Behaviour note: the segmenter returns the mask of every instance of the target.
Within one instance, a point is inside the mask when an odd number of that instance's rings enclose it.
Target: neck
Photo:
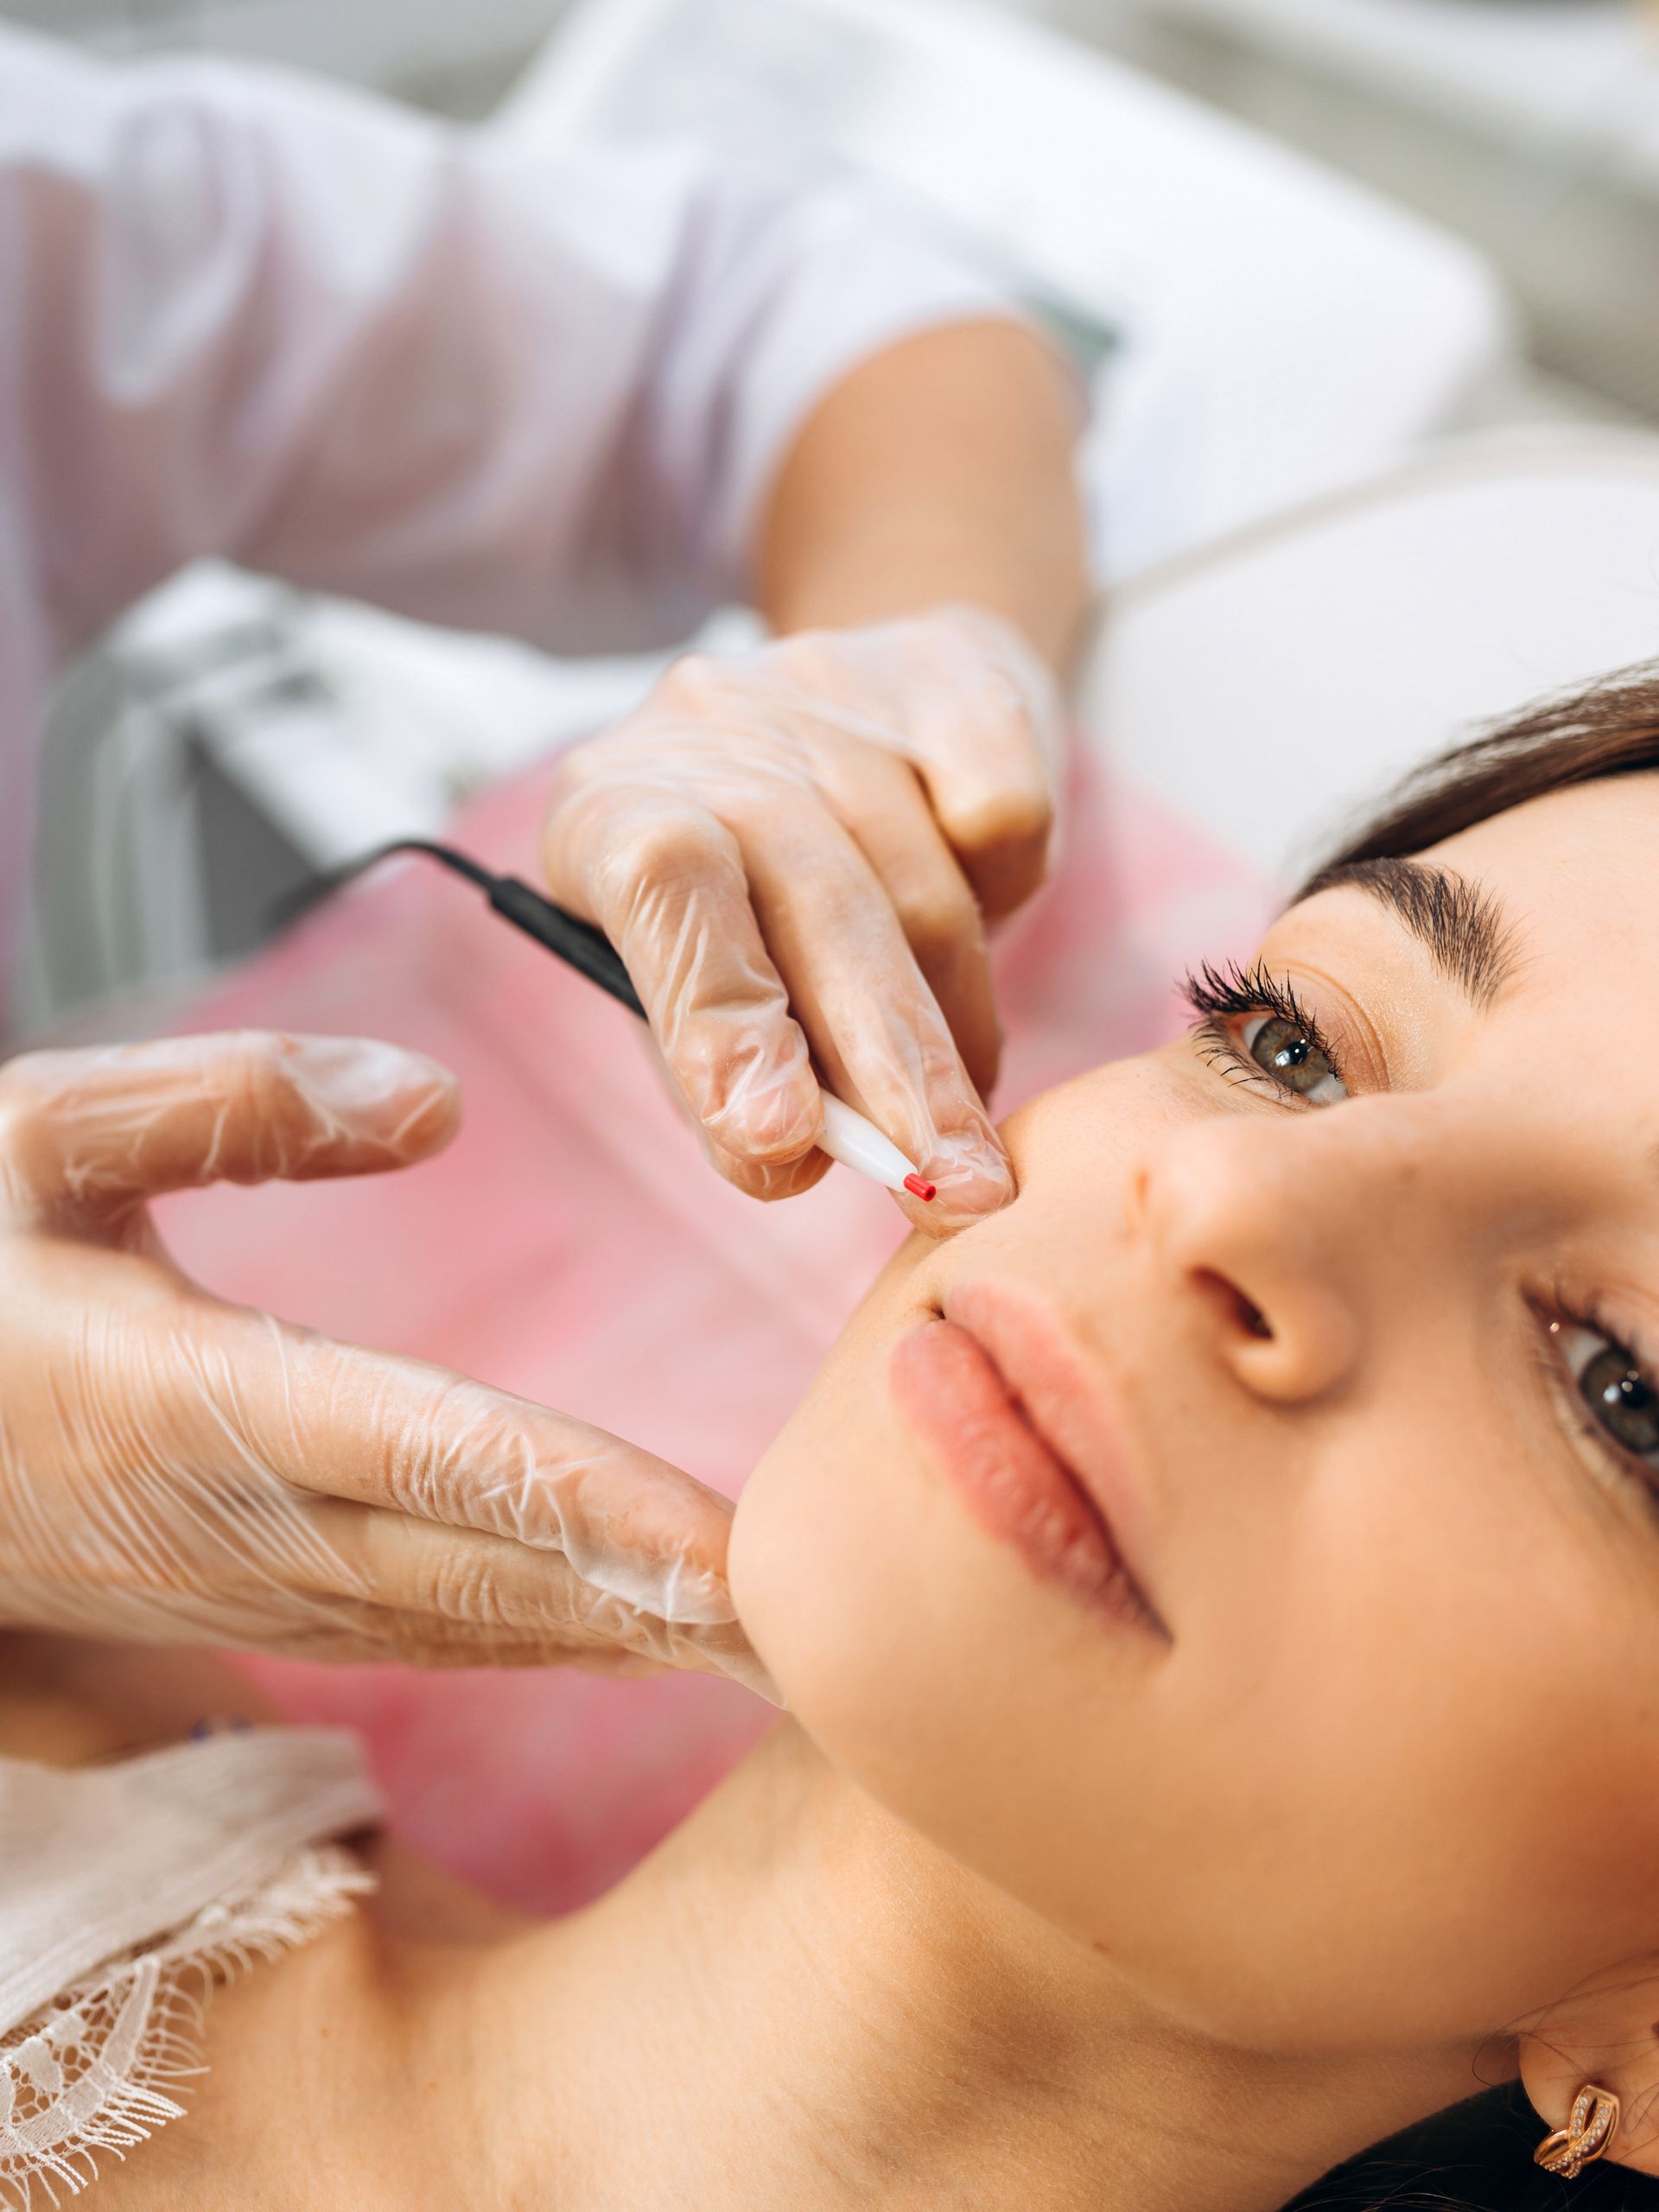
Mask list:
[[[464,2131],[432,2112],[435,2139],[465,2139],[471,2201],[588,2212],[622,2203],[702,2212],[841,2212],[879,2200],[886,2212],[1020,2205],[1042,2212],[1269,2212],[1342,2158],[1468,2090],[1470,2052],[1447,2050],[1393,2060],[1261,2057],[1203,2041],[1152,2013],[1103,1961],[938,1853],[828,1768],[793,1728],[781,1728],[660,1852],[594,1910],[492,1949],[451,1979],[431,2014],[448,2069],[470,2042]],[[497,2169],[480,2192],[479,2144]],[[409,2079],[435,2078],[416,2051]]]

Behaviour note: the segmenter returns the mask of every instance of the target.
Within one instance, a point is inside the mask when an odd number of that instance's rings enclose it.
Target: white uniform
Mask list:
[[[404,612],[577,651],[674,641],[711,606],[743,593],[751,523],[772,469],[806,410],[856,359],[925,324],[1001,311],[988,285],[852,200],[723,173],[690,149],[540,156],[462,135],[352,93],[270,73],[185,61],[111,68],[44,41],[0,32],[0,964],[14,943],[28,862],[35,742],[54,662],[182,562],[206,552]]]

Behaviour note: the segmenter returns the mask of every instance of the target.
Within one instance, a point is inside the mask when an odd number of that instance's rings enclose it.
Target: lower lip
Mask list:
[[[1149,1615],[1096,1506],[1032,1426],[992,1360],[974,1337],[953,1322],[934,1319],[903,1338],[893,1354],[889,1381],[898,1408],[985,1532],[1018,1552],[1033,1574],[1096,1611],[1146,1626]]]

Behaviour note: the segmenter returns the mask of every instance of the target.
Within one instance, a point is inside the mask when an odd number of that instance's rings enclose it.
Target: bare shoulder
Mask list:
[[[89,2202],[95,2212],[388,2212],[401,2201],[377,2178],[353,2093],[372,2016],[372,1932],[356,1913],[288,1955],[254,1964],[239,1980],[214,1992],[204,2010],[199,2037],[204,2070],[179,2094],[186,2110],[118,2158],[101,2152]]]
[[[210,2000],[202,2025],[203,2072],[189,2094],[187,2113],[103,2171],[92,2195],[92,2212],[454,2212],[458,2202],[486,2212],[486,2197],[467,2183],[482,2168],[467,2079],[479,2020],[467,2002],[474,1963],[491,1948],[499,1923],[488,1905],[467,1928],[447,1909],[451,1888],[440,1876],[399,1882],[394,1848],[388,1895],[363,1899],[349,1916],[289,1955],[257,1965]],[[428,1924],[420,1940],[409,1940],[403,1924],[424,1914]]]
[[[376,1892],[290,1952],[256,1961],[208,1996],[197,2031],[203,2070],[178,2093],[186,2109],[125,2153],[100,2152],[89,2198],[95,2212],[454,2212],[456,2175],[433,2154],[448,2134],[435,2114],[441,2068],[431,2058],[446,2037],[466,2044],[464,1992],[473,1962],[528,1924],[382,1835],[355,1840],[357,1853],[378,1882]],[[71,1767],[149,1750],[186,1737],[200,1720],[275,1718],[239,1673],[210,1655],[106,1647],[48,1637],[0,1635],[0,1756]]]

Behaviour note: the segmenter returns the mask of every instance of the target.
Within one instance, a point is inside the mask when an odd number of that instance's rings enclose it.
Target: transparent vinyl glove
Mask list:
[[[362,1040],[244,1033],[19,1057],[0,1069],[0,1624],[151,1642],[203,1642],[327,1660],[396,1660],[430,1665],[580,1663],[626,1671],[653,1663],[727,1673],[765,1691],[766,1680],[735,1622],[723,1575],[730,1505],[683,1473],[601,1431],[434,1366],[346,1346],[215,1297],[184,1276],[165,1252],[145,1203],[154,1195],[219,1180],[305,1179],[398,1168],[440,1149],[457,1121],[454,1080],[423,1056]]]
[[[747,1192],[770,1199],[804,1191],[823,1173],[818,1082],[874,1122],[938,1190],[933,1204],[900,1200],[916,1225],[942,1234],[997,1208],[1014,1194],[1011,1169],[982,1102],[995,1075],[1001,1039],[988,968],[986,924],[1017,907],[1044,879],[1060,779],[1061,711],[1052,677],[1013,629],[979,610],[949,606],[917,618],[856,630],[805,632],[743,655],[683,658],[630,718],[564,756],[543,830],[543,865],[551,895],[601,929],[621,953],[665,1058],[720,1171]]]

